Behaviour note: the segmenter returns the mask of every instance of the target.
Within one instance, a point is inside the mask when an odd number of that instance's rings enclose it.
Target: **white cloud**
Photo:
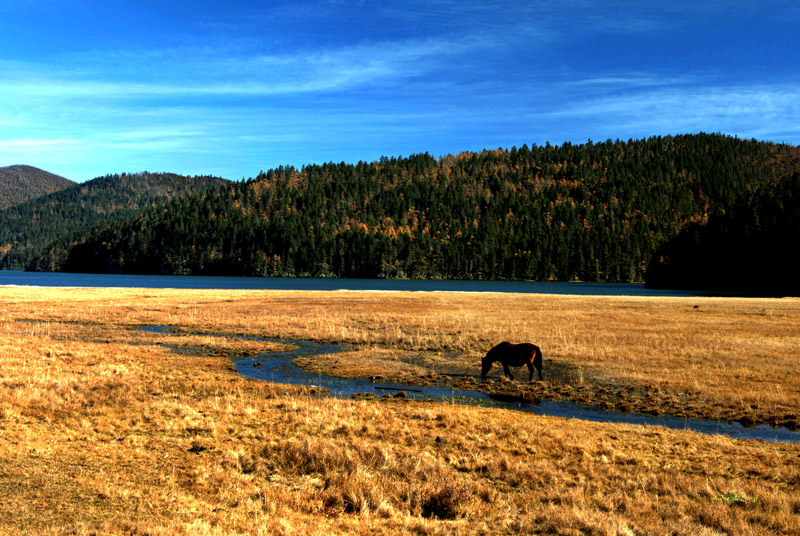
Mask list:
[[[379,84],[388,79],[408,78],[435,69],[438,63],[456,55],[471,45],[466,42],[424,40],[381,43],[344,47],[334,50],[316,50],[286,54],[266,54],[232,57],[211,55],[206,52],[198,54],[196,49],[163,51],[144,54],[147,60],[130,58],[134,65],[111,67],[119,58],[114,52],[106,56],[91,54],[89,66],[79,70],[47,65],[13,63],[1,65],[3,76],[0,86],[0,94],[8,99],[55,98],[116,98],[218,96],[252,96],[291,95],[300,93],[342,91],[361,86]],[[150,64],[148,69],[138,68],[140,63]],[[153,77],[152,72],[162,73]]]
[[[37,139],[22,138],[18,139],[0,139],[0,165],[25,164],[36,166],[70,178],[66,172],[69,164],[81,165],[86,159],[88,155],[84,154],[80,158],[78,155],[83,152],[84,147],[81,140],[65,138],[61,139],[49,139],[45,138]],[[83,177],[84,180],[92,177]]]
[[[44,149],[63,148],[74,146],[80,143],[79,140],[71,139],[0,139],[0,152],[4,152],[7,154],[14,152],[36,150]]]
[[[720,132],[783,142],[787,137],[796,140],[800,127],[800,87],[778,85],[773,86],[739,86],[733,87],[707,86],[691,86],[649,89],[618,93],[597,98],[587,94],[577,98],[573,96],[571,104],[560,109],[532,114],[541,121],[567,121],[584,125],[587,131],[603,124],[607,133],[636,132],[639,137],[659,133],[671,133],[675,134],[700,131]]]
[[[800,110],[800,88],[789,86],[733,87],[713,87],[688,87],[630,93],[593,100],[588,98],[563,110],[550,112],[552,116],[573,117],[597,115],[612,115],[637,116],[649,111],[671,112],[683,116],[696,118],[701,121],[705,119],[721,116],[737,117],[743,114],[797,114]]]
[[[22,121],[15,119],[9,119],[0,117],[0,127],[18,127],[23,125],[24,123]]]
[[[659,76],[655,74],[646,74],[634,73],[626,74],[609,74],[593,78],[589,78],[567,81],[563,86],[581,88],[594,88],[598,90],[619,89],[627,89],[639,87],[656,86],[667,86],[693,84],[703,83],[702,79],[696,76]]]

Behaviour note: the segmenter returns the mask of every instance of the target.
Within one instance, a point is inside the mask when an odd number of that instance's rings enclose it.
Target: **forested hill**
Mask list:
[[[781,184],[799,168],[800,152],[797,147],[737,139],[720,135],[699,134],[634,141],[536,146],[462,154],[436,159],[426,154],[402,158],[384,158],[374,163],[312,165],[299,169],[280,167],[251,179],[173,201],[166,206],[96,232],[81,245],[61,244],[32,266],[81,271],[178,274],[509,279],[612,281],[640,280],[654,251],[686,225],[726,211],[731,205],[769,185]]]
[[[143,172],[135,174],[109,175],[80,184],[72,183],[70,187],[5,209],[0,211],[0,269],[23,269],[29,266],[34,259],[38,259],[39,267],[48,270],[60,268],[49,264],[42,256],[59,239],[63,247],[80,240],[83,235],[95,227],[129,220],[143,211],[152,210],[172,200],[212,187],[229,183],[223,179],[211,177],[188,177],[172,174]]]
[[[15,166],[0,167],[0,210],[44,195],[62,190],[76,184],[63,177],[26,165],[13,165]]]
[[[678,235],[661,246],[654,255],[646,273],[646,285],[650,287],[711,290],[766,296],[800,296],[800,280],[797,276],[797,249],[800,242],[800,172],[795,172],[792,177],[777,184],[765,186],[755,193],[744,196],[725,212],[713,215],[707,220],[692,222],[683,228]]]

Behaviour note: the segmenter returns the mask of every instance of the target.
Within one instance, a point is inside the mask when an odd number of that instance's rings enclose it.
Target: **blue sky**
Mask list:
[[[27,163],[80,182],[109,173],[151,171],[218,175],[235,181],[281,165],[367,160],[425,152],[438,156],[469,150],[537,144],[632,138],[706,131],[800,145],[800,5],[795,1],[627,2],[442,0],[369,2],[330,0],[283,2],[212,1],[0,0],[0,166]]]

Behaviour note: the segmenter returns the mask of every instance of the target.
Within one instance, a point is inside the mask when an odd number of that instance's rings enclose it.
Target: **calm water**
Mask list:
[[[429,291],[495,292],[516,293],[538,293],[572,295],[662,296],[702,296],[711,294],[700,292],[647,289],[641,284],[485,281],[350,279],[291,278],[137,275],[60,273],[56,272],[0,271],[0,285],[55,287],[111,287],[144,288],[211,289],[323,290]]]

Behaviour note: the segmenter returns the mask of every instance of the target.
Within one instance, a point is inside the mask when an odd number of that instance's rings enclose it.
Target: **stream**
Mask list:
[[[721,434],[733,438],[800,443],[800,431],[792,431],[785,428],[773,428],[767,425],[745,427],[738,423],[717,422],[637,413],[625,413],[565,402],[541,401],[535,403],[507,402],[493,399],[487,393],[449,388],[416,386],[372,382],[368,380],[343,378],[308,373],[293,363],[293,359],[304,356],[335,354],[343,350],[342,346],[321,344],[307,341],[250,337],[240,337],[249,340],[259,340],[296,346],[292,351],[265,353],[250,357],[233,357],[232,361],[240,375],[245,377],[286,384],[312,386],[328,389],[333,397],[350,398],[359,394],[374,395],[378,397],[396,395],[401,392],[405,398],[417,400],[432,400],[446,403],[505,408],[541,415],[580,419],[591,421],[661,426],[672,429],[693,431],[708,434]],[[151,326],[142,326],[141,330],[170,334],[176,333],[167,327]]]

